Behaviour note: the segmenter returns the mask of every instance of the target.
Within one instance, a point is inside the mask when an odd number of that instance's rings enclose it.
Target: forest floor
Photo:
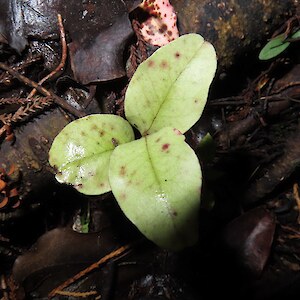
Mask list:
[[[75,54],[84,39],[73,34],[72,46],[68,46],[71,30],[65,34],[63,21],[54,19],[52,26],[56,28],[53,39],[49,39],[49,32],[39,32],[39,38],[30,38],[26,48],[18,52],[18,48],[24,42],[22,36],[14,41],[15,49],[6,41],[0,39],[0,138],[0,192],[0,299],[48,299],[49,294],[53,299],[212,299],[219,297],[234,299],[292,299],[300,293],[300,186],[299,168],[300,146],[300,69],[299,42],[295,42],[281,55],[268,62],[261,63],[256,56],[250,55],[245,62],[233,66],[225,73],[218,73],[211,86],[209,98],[201,120],[186,134],[186,140],[195,150],[201,162],[203,173],[203,188],[199,217],[200,238],[196,245],[178,253],[164,250],[145,240],[137,230],[124,216],[111,193],[100,196],[83,196],[71,188],[55,182],[53,172],[48,163],[48,151],[54,138],[65,125],[76,118],[93,113],[110,113],[124,116],[124,97],[128,83],[138,65],[157,49],[143,41],[138,20],[131,17],[129,24],[134,30],[134,37],[126,31],[127,21],[122,20],[119,40],[112,38],[110,42],[114,63],[105,69],[91,71],[76,61]],[[80,233],[82,216],[86,216],[88,210],[89,233]],[[199,147],[199,140],[209,132],[212,138],[208,148]],[[287,19],[283,31],[292,26],[299,29],[299,19]],[[100,61],[98,50],[90,54],[95,64]],[[119,65],[124,58],[124,50],[127,61],[126,73]],[[116,36],[116,31],[107,34]],[[105,81],[108,72],[111,78]]]

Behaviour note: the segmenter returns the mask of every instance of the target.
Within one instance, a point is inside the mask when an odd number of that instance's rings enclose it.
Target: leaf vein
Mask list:
[[[160,105],[151,123],[149,128],[145,131],[146,133],[150,130],[158,116],[164,104],[167,102],[168,98],[169,95],[173,87],[178,80],[182,75],[183,73],[187,68],[187,67],[196,56],[198,53],[198,52],[202,47],[204,43],[204,41],[197,49],[185,65],[185,67],[180,71],[178,75],[175,79],[170,85],[167,92],[166,93],[165,97],[163,97],[163,100]]]

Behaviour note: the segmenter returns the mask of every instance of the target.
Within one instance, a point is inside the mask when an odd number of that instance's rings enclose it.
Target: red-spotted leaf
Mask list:
[[[140,65],[131,80],[126,93],[125,102],[125,112],[127,120],[133,125],[144,135],[156,132],[163,128],[168,126],[176,128],[184,133],[200,118],[207,99],[209,88],[216,70],[216,54],[212,45],[204,40],[199,34],[189,34],[180,37],[172,42],[159,49],[150,57]]]
[[[67,125],[58,135],[55,139],[51,147],[49,154],[49,161],[51,166],[57,171],[56,178],[59,182],[71,184],[82,193],[90,195],[97,195],[107,192],[111,190],[108,178],[108,172],[110,157],[113,151],[117,145],[129,142],[134,139],[134,134],[132,128],[128,122],[119,116],[111,115],[102,115],[91,115],[74,121]]]
[[[113,193],[126,216],[131,220],[146,237],[161,247],[173,250],[179,250],[185,247],[193,245],[198,239],[198,211],[200,203],[200,192],[202,180],[200,165],[194,151],[185,143],[183,135],[177,130],[169,127],[135,141],[117,147],[112,154],[109,171],[109,178]]]

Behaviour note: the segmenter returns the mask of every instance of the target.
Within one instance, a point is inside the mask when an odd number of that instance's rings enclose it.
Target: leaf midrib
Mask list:
[[[204,40],[203,42],[188,61],[184,68],[182,69],[176,79],[173,81],[168,90],[166,93],[166,95],[163,100],[158,109],[158,110],[155,115],[151,123],[149,128],[147,130],[146,129],[144,133],[148,134],[149,131],[153,125],[158,116],[159,113],[162,107],[165,103],[166,102],[171,91],[173,86],[174,86],[177,81],[182,75],[182,74],[186,69],[187,67],[196,56],[199,50],[200,49],[201,49],[205,42]],[[152,80],[151,81],[152,83]]]
[[[78,164],[78,162],[80,163],[82,161],[87,160],[93,157],[98,156],[99,156],[106,153],[112,151],[110,152],[114,151],[115,147],[114,149],[106,150],[102,152],[89,155],[79,159],[76,159],[61,166],[61,170],[59,171],[61,171],[66,168],[73,164]]]
[[[161,193],[164,193],[161,182],[160,183],[159,177],[156,171],[152,158],[150,154],[148,143],[148,139],[149,138],[145,137],[146,147],[146,149],[151,167],[154,174],[155,179]],[[166,207],[169,216],[171,220],[174,230],[179,233],[181,231],[179,230],[178,230],[174,221],[174,219],[172,216],[171,210],[168,199],[167,197],[167,201],[164,201],[165,209]]]

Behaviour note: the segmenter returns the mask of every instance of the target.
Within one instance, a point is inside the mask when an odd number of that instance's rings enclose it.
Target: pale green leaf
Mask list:
[[[212,45],[204,40],[199,34],[188,34],[182,36],[165,46],[159,49],[150,57],[139,66],[129,84],[125,98],[125,112],[127,120],[137,128],[143,136],[156,132],[163,128],[168,126],[176,128],[183,133],[187,131],[200,117],[206,102],[210,85],[214,76],[216,68],[216,54]]]
[[[291,40],[295,39],[299,39],[300,37],[300,30],[296,31],[291,37]]]
[[[197,147],[197,154],[198,154],[201,161],[207,163],[212,161],[215,155],[216,149],[216,145],[210,133],[208,133],[204,136],[203,136],[199,143]]]
[[[130,143],[118,146],[112,154],[109,172],[109,178],[113,193],[126,216],[131,220],[146,237],[161,247],[173,250],[179,250],[185,247],[193,245],[198,239],[198,211],[200,203],[200,192],[202,180],[200,165],[195,152],[184,142],[184,136],[177,130],[169,127]]]
[[[93,195],[101,194],[111,190],[108,179],[109,160],[112,152],[118,144],[126,143],[134,140],[134,134],[132,128],[128,122],[119,116],[105,114],[91,115],[74,121],[67,125],[58,135],[55,139],[51,147],[49,154],[49,161],[51,166],[57,171],[56,178],[59,182],[71,184],[79,191],[84,194]]]
[[[259,59],[262,60],[267,60],[273,58],[277,56],[285,50],[290,44],[290,42],[285,42],[285,35],[283,34],[281,34],[277,36],[269,41],[263,48],[260,52],[259,55]]]

